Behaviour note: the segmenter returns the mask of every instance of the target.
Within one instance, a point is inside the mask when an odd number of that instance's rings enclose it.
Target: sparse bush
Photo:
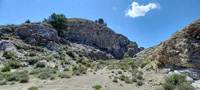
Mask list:
[[[29,90],[38,90],[38,87],[30,87]]]
[[[69,68],[66,68],[62,71],[69,71]]]
[[[36,56],[36,52],[30,52],[29,56],[34,57],[32,56]]]
[[[139,66],[142,68],[143,68],[149,63],[143,63]]]
[[[20,81],[20,83],[23,83],[28,82],[29,78],[28,71],[24,70],[25,71],[16,71],[9,74],[6,78],[7,81]]]
[[[62,78],[70,78],[70,75],[66,75],[68,74],[65,72],[63,72],[59,74],[59,77]]]
[[[49,80],[55,80],[55,77],[53,76],[49,78],[51,79]]]
[[[143,79],[142,75],[138,75],[136,76],[138,80],[139,79],[142,80]]]
[[[126,82],[124,83],[131,83],[131,79],[130,81],[129,77],[125,77],[124,81]]]
[[[4,52],[3,55],[3,57],[6,57],[8,59],[14,59],[12,60],[16,59],[17,56],[13,53],[11,52]]]
[[[66,54],[69,55],[69,56],[74,58],[75,56],[75,54],[71,51],[66,51]]]
[[[29,57],[27,61],[30,65],[33,65],[39,61],[39,57],[37,56],[33,56],[35,57]]]
[[[118,81],[117,82],[117,77],[114,77],[113,82],[117,83]]]
[[[185,83],[181,83],[178,87],[178,90],[195,90],[195,88],[190,84],[192,83],[183,82]]]
[[[10,71],[10,66],[9,65],[5,65],[1,70],[2,72],[6,72]]]
[[[132,78],[132,82],[137,82],[137,78],[133,77]]]
[[[86,74],[87,72],[87,68],[82,67],[78,67],[80,68],[77,68],[77,70],[74,70],[74,74],[78,76],[82,74]]]
[[[45,67],[45,63],[43,62],[39,62],[35,64],[37,65],[34,67],[39,68],[44,68]]]
[[[144,83],[141,81],[137,81],[137,85],[140,86],[142,86]]]
[[[192,83],[186,80],[186,75],[176,74],[172,74],[172,75],[165,78],[165,83],[162,85],[165,90],[174,90],[175,87],[178,87],[179,90],[193,90],[194,89],[192,85],[190,84]]]
[[[103,87],[100,85],[96,85],[91,88],[94,88],[95,90],[99,90]]]
[[[169,83],[165,83],[161,86],[166,90],[174,90],[174,85]]]
[[[9,65],[10,67],[15,69],[20,67],[21,66],[19,62],[15,61],[11,61],[10,63],[9,61]]]
[[[123,75],[122,75],[118,78],[122,81],[126,80],[125,79],[125,76]]]
[[[2,81],[1,80],[0,85],[6,85],[8,83],[6,81]]]
[[[118,71],[118,74],[122,74],[122,71]]]
[[[45,72],[41,72],[38,77],[38,78],[42,79],[46,79],[50,78],[52,73],[47,71]]]
[[[18,81],[21,83],[27,83],[29,81],[29,77],[27,76],[23,77]]]

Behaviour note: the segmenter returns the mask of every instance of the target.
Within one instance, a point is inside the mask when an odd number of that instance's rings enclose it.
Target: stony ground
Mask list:
[[[39,90],[94,90],[92,87],[96,85],[100,85],[103,87],[99,90],[154,90],[161,86],[154,86],[150,84],[148,84],[148,80],[145,80],[144,85],[142,86],[137,86],[136,83],[130,84],[126,84],[126,83],[119,80],[118,79],[118,83],[115,83],[108,77],[114,74],[110,72],[110,71],[105,68],[101,70],[98,70],[95,75],[91,72],[89,72],[85,75],[77,76],[73,76],[69,79],[65,79],[47,80],[42,80],[34,78],[33,78],[28,82],[30,83],[20,84],[22,83],[17,83],[13,85],[9,85],[1,86],[1,90],[28,90],[28,88],[34,86],[39,87]],[[153,79],[154,78],[160,78],[160,76],[158,75],[156,75],[151,72],[149,72],[153,75],[149,76]],[[145,76],[147,76],[146,74]]]

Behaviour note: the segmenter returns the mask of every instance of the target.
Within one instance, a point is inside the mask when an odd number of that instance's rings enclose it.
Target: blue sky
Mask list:
[[[196,19],[200,18],[200,0],[0,0],[0,25],[13,24],[20,24],[24,22],[28,19],[33,22],[41,21],[49,16],[53,13],[64,14],[68,18],[82,18],[91,20],[95,20],[99,18],[103,18],[110,28],[116,32],[126,36],[132,41],[137,41],[138,45],[146,48],[154,46],[167,39],[175,32],[181,29]],[[135,5],[139,4],[137,7],[132,5],[133,1]],[[131,11],[128,16],[128,10]]]

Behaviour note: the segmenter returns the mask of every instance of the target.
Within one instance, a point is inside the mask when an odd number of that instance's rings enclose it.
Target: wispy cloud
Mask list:
[[[148,3],[150,4],[143,6],[145,5],[140,5],[136,2],[133,2],[131,6],[131,9],[130,7],[127,11],[126,9],[125,15],[130,17],[134,18],[142,16],[146,16],[144,15],[149,11],[153,9],[160,9],[160,5],[155,3]]]

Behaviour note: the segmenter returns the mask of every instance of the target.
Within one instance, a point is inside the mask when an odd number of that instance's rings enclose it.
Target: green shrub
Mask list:
[[[30,51],[29,56],[34,57],[32,56],[36,56],[36,52],[31,52]]]
[[[1,80],[0,85],[6,85],[8,83],[6,81],[2,81]]]
[[[82,74],[86,74],[87,72],[87,68],[82,67],[78,67],[80,68],[77,68],[77,70],[74,70],[74,74],[78,76]]]
[[[169,83],[165,83],[161,86],[166,90],[174,90],[174,85]]]
[[[53,76],[49,78],[51,79],[49,80],[55,80],[55,77]]]
[[[139,66],[142,68],[143,68],[149,63],[143,63]]]
[[[131,83],[131,79],[130,81],[129,77],[125,77],[124,81],[126,82],[124,83]]]
[[[141,81],[137,81],[137,85],[140,86],[142,86],[144,83]]]
[[[44,71],[47,71],[41,68],[35,68],[37,69],[33,69],[30,73],[30,75],[36,75]]]
[[[180,90],[193,90],[193,86],[191,86],[191,82],[187,81],[186,79],[186,75],[177,74],[173,74],[170,76],[165,77],[165,83],[162,85],[165,90],[174,90],[175,87],[178,87],[179,89]]]
[[[118,71],[118,74],[122,74],[122,71]]]
[[[123,75],[122,75],[118,78],[122,81],[126,80],[125,79],[125,76]]]
[[[138,80],[139,79],[142,80],[143,79],[142,75],[138,75],[136,76]]]
[[[35,64],[37,65],[34,67],[39,68],[44,68],[45,67],[45,63],[43,62],[39,62]]]
[[[28,71],[24,70],[25,71],[16,71],[9,74],[6,78],[7,81],[20,81],[20,83],[28,82],[29,78]]]
[[[63,72],[64,71],[69,71],[69,68],[64,68]]]
[[[4,73],[2,72],[0,72],[0,81],[2,81],[5,77]]]
[[[52,73],[47,71],[45,72],[41,72],[38,77],[38,78],[42,79],[46,79],[50,78]]]
[[[29,87],[31,88],[27,88],[30,90],[38,90],[38,87]]]
[[[185,78],[187,77],[185,75],[177,74],[173,74],[170,76],[165,78],[165,82],[168,83],[170,83],[174,85],[179,85],[184,82],[187,82]]]
[[[60,73],[59,76],[61,78],[70,78],[72,76],[66,74],[68,73],[64,72],[62,72],[64,73]]]
[[[181,83],[178,87],[178,90],[195,90],[195,88],[190,84],[192,83],[188,83],[184,82],[185,83]]]
[[[22,76],[20,80],[19,78],[19,82],[22,83],[27,83],[29,81],[29,77],[27,76],[23,77]]]
[[[35,57],[29,57],[27,61],[30,65],[33,65],[39,61],[39,57],[37,56],[33,56]]]
[[[137,78],[136,77],[132,77],[132,82],[137,82]]]
[[[10,63],[9,61],[9,65],[10,67],[15,69],[20,67],[21,66],[19,62],[15,61],[11,61]]]
[[[1,70],[2,72],[6,72],[10,71],[10,66],[9,65],[5,65]]]
[[[75,54],[71,51],[66,51],[66,54],[69,55],[69,56],[74,58],[75,56]]]
[[[117,77],[114,77],[113,82],[117,83],[118,81],[117,82]]]
[[[100,85],[96,85],[91,88],[94,88],[95,90],[99,90],[103,87]]]
[[[3,55],[3,57],[6,57],[6,59],[14,59],[12,60],[16,59],[17,56],[13,53],[11,52],[4,52]]]

